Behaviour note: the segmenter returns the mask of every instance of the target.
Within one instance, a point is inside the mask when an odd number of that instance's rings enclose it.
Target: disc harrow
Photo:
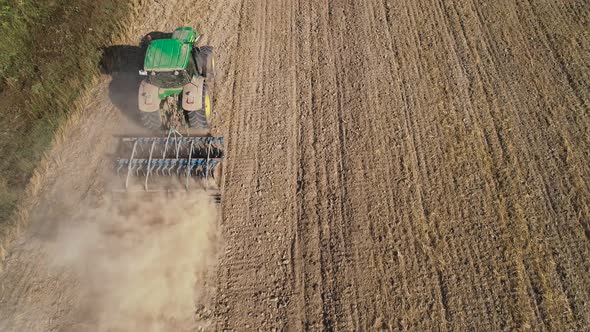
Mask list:
[[[215,179],[216,170],[224,159],[223,137],[187,137],[180,135],[176,130],[171,130],[167,137],[126,137],[121,139],[121,154],[127,154],[128,158],[116,159],[116,168],[117,174],[124,176],[124,189],[129,190],[131,178],[142,178],[144,191],[150,191],[150,182],[156,178],[177,178],[186,190],[191,190],[191,184],[201,179],[205,189],[210,189],[209,179]]]

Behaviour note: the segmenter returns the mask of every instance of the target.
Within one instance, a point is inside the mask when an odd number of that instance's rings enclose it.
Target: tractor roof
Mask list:
[[[187,67],[193,43],[195,43],[200,37],[198,31],[191,27],[179,27],[173,33],[171,39],[163,39],[153,40],[150,44],[146,53],[144,64],[144,70],[149,71],[165,71],[180,70]]]
[[[159,39],[151,42],[146,53],[144,64],[144,69],[147,71],[164,71],[181,70],[187,67],[191,51],[192,45],[177,39]]]

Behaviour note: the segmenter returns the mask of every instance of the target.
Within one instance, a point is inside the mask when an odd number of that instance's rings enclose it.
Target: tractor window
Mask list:
[[[190,76],[183,69],[178,71],[168,72],[151,72],[149,75],[149,79],[150,83],[161,88],[175,88],[183,86],[190,81]]]

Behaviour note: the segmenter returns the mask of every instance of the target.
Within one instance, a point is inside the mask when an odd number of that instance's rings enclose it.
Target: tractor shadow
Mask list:
[[[110,75],[112,79],[109,86],[109,97],[111,101],[120,111],[126,120],[132,124],[136,125],[140,125],[138,106],[138,91],[142,79],[139,75],[139,70],[143,69],[143,63],[145,54],[148,46],[151,40],[166,38],[171,38],[172,34],[156,31],[148,34],[142,38],[138,46],[124,45],[115,45],[104,48],[100,64],[101,74]]]
[[[133,123],[139,123],[138,112],[138,100],[137,95],[141,79],[138,72],[143,66],[141,60],[146,51],[138,46],[118,45],[108,47],[103,50],[103,56],[101,60],[101,72],[111,76],[111,81],[109,85],[109,97],[111,101],[127,120]]]

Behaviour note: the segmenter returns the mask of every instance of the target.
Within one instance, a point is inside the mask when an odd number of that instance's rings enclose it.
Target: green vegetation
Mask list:
[[[0,223],[6,220],[22,193],[32,173],[50,144],[55,131],[65,118],[76,100],[98,72],[103,47],[109,44],[111,37],[119,31],[122,20],[126,14],[129,2],[117,0],[0,0],[0,149],[3,157],[0,161]]]

